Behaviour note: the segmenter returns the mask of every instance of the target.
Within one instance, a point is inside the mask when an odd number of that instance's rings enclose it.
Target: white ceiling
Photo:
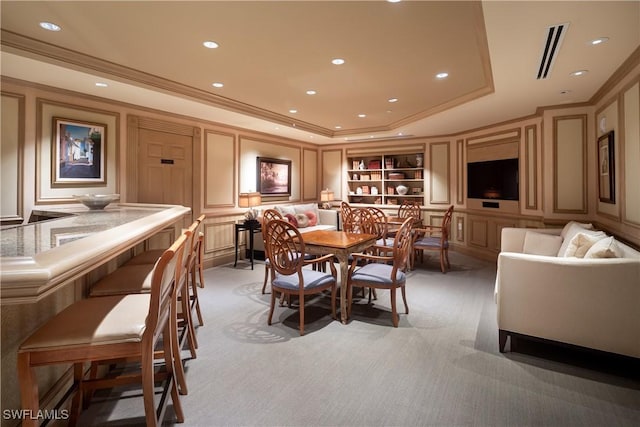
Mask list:
[[[183,2],[149,1],[125,2],[25,2],[1,1],[2,75],[319,144],[356,140],[449,134],[533,114],[537,107],[588,101],[613,73],[640,45],[640,1],[576,1],[454,2],[405,1],[396,4],[380,1],[219,2],[215,1]],[[549,25],[570,24],[548,79],[535,79]],[[48,32],[37,26],[40,21],[51,21],[63,27],[60,32]],[[220,43],[219,49],[206,49],[201,44],[208,39]],[[589,42],[597,37],[609,37],[608,42],[593,47]],[[332,65],[331,58],[345,58],[345,65]],[[434,74],[448,71],[449,78],[439,81]],[[586,76],[572,77],[571,71],[588,70]],[[219,90],[210,84],[220,80],[225,86]],[[108,82],[108,88],[95,87],[97,81]],[[308,89],[317,90],[316,95],[306,95]]]

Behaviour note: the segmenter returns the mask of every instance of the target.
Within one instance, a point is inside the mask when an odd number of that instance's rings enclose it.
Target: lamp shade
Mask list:
[[[328,189],[320,191],[322,192],[320,196],[321,202],[326,202],[333,201],[334,199],[334,192]]]
[[[252,192],[248,193],[239,193],[239,199],[238,203],[239,207],[250,207],[259,206],[262,202],[261,198],[261,194],[258,192]]]

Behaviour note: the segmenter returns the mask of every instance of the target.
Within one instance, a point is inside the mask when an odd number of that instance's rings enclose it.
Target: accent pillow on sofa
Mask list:
[[[311,226],[313,226],[317,225],[318,220],[317,215],[316,213],[309,211],[308,211],[304,214],[308,217],[309,221],[308,225]]]
[[[563,240],[562,236],[546,234],[532,231],[526,231],[524,241],[523,253],[535,255],[556,256],[562,244]]]
[[[296,213],[295,217],[297,224],[297,228],[305,228],[309,226],[309,219],[306,214]]]
[[[318,205],[315,203],[310,203],[306,204],[294,205],[293,208],[294,209],[296,214],[306,214],[307,212],[311,212],[315,214],[316,218],[318,218],[319,214],[318,209]]]
[[[566,257],[572,257],[583,258],[589,249],[600,240],[606,238],[606,234],[601,231],[595,231],[585,230],[584,232],[577,233],[570,241],[563,256]]]
[[[297,220],[294,214],[290,214],[288,213],[284,215],[284,216],[290,224],[291,224],[297,228],[298,226]]]
[[[613,236],[604,238],[595,243],[585,254],[584,258],[623,258],[624,254],[622,250],[618,245]]]
[[[575,235],[581,232],[590,232],[593,228],[592,224],[586,224],[580,223],[573,221],[568,222],[560,233],[564,240],[557,254],[558,257],[564,257],[568,246]]]

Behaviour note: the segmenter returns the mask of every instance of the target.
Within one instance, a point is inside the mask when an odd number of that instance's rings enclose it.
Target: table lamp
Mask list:
[[[240,193],[238,203],[239,207],[246,207],[250,208],[245,214],[245,223],[257,223],[257,212],[253,208],[253,207],[261,205],[261,194],[258,192],[249,192],[247,193]]]
[[[334,200],[334,192],[328,189],[328,188],[326,189],[321,191],[320,199],[322,203],[322,205],[321,205],[323,209],[331,209],[331,204],[330,202]]]

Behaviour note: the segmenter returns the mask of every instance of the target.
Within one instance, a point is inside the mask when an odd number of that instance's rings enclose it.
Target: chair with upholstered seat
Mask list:
[[[296,295],[299,299],[299,327],[300,335],[304,335],[305,307],[305,297],[320,293],[326,290],[331,290],[331,298],[332,318],[335,319],[336,305],[336,282],[337,272],[332,260],[335,255],[329,254],[310,259],[305,259],[305,245],[301,234],[295,226],[281,219],[274,219],[265,223],[263,229],[266,254],[271,263],[271,301],[267,324],[271,325],[275,306],[276,294],[280,294],[288,297]],[[302,268],[314,264],[318,265],[328,261],[331,271],[331,275],[316,269]]]
[[[411,267],[414,267],[416,255],[419,254],[421,262],[423,261],[423,255],[425,250],[439,251],[441,269],[442,273],[446,273],[450,266],[448,254],[449,246],[449,240],[450,226],[454,207],[452,204],[446,211],[440,226],[423,226],[414,229],[415,235],[415,239],[412,246]]]
[[[36,415],[39,410],[38,382],[36,376],[36,367],[72,364],[74,368],[73,401],[71,414],[71,425],[75,422],[82,407],[83,392],[89,389],[110,387],[141,382],[146,426],[157,426],[161,424],[167,401],[167,393],[171,396],[177,421],[184,422],[184,416],[177,387],[172,346],[171,320],[177,304],[176,278],[181,274],[182,264],[187,237],[183,235],[178,238],[170,248],[166,250],[154,266],[150,280],[151,288],[150,292],[83,299],[74,303],[50,319],[21,344],[18,350],[18,372],[22,409]],[[138,374],[114,378],[86,379],[85,364],[110,360],[137,360],[141,366]],[[161,342],[163,350],[164,372],[157,371],[154,365],[154,353]],[[157,408],[155,403],[156,383],[164,379],[164,389]],[[28,427],[38,425],[37,417],[24,417],[22,425]]]
[[[344,223],[352,209],[352,208],[348,202],[344,201],[342,201],[340,207],[341,218],[342,224],[341,229],[344,230]]]
[[[400,288],[407,315],[409,310],[406,298],[405,286],[406,282],[406,276],[405,272],[407,264],[409,250],[412,238],[411,236],[412,218],[407,218],[397,231],[392,246],[392,256],[386,256],[363,253],[353,254],[353,259],[350,266],[347,284],[348,301],[347,306],[349,316],[352,310],[352,288],[357,287],[366,287],[376,289],[389,289],[391,296],[392,322],[394,327],[398,326],[399,318],[396,307],[396,290]]]
[[[268,209],[263,212],[262,227],[263,242],[264,244],[265,229],[264,231],[265,224],[274,219],[283,219],[282,214],[278,210],[274,209]],[[265,270],[264,281],[262,289],[262,294],[265,294],[267,283],[270,276],[270,262],[269,258],[265,255]]]
[[[172,321],[176,344],[173,349],[175,358],[178,362],[176,366],[179,389],[181,394],[187,394],[188,390],[180,352],[186,342],[193,360],[197,357],[196,350],[198,346],[192,314],[193,307],[189,293],[189,276],[195,273],[193,266],[194,259],[197,255],[195,248],[196,237],[195,233],[199,225],[198,220],[182,233],[186,239],[184,256],[182,258],[183,265],[181,270],[182,274],[177,284],[178,308]],[[90,288],[90,297],[99,297],[115,295],[124,295],[134,293],[148,293],[151,289],[152,266],[145,264],[125,264],[101,279]],[[181,327],[182,334],[177,333]]]

